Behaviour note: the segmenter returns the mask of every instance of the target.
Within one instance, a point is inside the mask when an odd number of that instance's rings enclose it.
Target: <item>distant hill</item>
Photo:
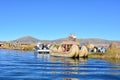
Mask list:
[[[107,46],[113,41],[101,39],[92,38],[88,38],[90,39],[78,39],[78,41],[82,44],[93,44],[97,46],[101,45],[100,46],[104,45],[102,46]]]
[[[12,41],[13,42],[17,42],[27,44],[32,44],[30,43],[34,44],[39,42],[40,40],[31,36],[24,36],[26,37],[22,37]]]
[[[107,46],[113,42],[115,42],[120,43],[120,41],[116,42],[118,41],[113,41],[101,39],[89,38],[87,39],[77,39],[77,41],[79,41],[81,45],[92,44],[93,44],[97,46]],[[68,39],[66,38],[61,38],[63,39],[57,39],[52,41],[56,43],[61,43],[63,41]]]
[[[47,44],[48,43],[60,43],[65,40],[67,40],[67,38],[62,38],[54,40],[42,40],[35,38],[31,36],[24,36],[26,37],[19,38],[15,40],[11,41],[13,42],[17,42],[27,44],[32,44],[43,43]],[[84,45],[87,44],[93,44],[97,46],[107,46],[111,43],[114,42],[120,44],[120,41],[115,41],[102,39],[94,38],[90,38],[86,39],[78,39],[78,40],[82,46],[83,43]]]

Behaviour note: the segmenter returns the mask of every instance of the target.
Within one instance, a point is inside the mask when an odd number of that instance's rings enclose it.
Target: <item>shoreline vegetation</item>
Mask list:
[[[95,52],[97,53],[90,52],[88,55],[89,58],[93,58],[106,59],[120,59],[120,48],[119,46],[118,48],[116,43],[111,43],[107,49],[108,50],[104,53],[103,53]],[[33,49],[35,45],[36,44],[15,44],[11,43],[7,43],[3,45],[5,46],[3,48],[5,49],[18,50],[31,51],[33,51]],[[0,47],[2,48],[2,46]]]
[[[107,59],[120,59],[120,47],[118,47],[117,48],[116,43],[111,43],[108,48],[106,52],[104,53],[91,53],[87,56],[90,58],[94,58]]]
[[[2,46],[0,47],[4,49],[16,50],[20,50],[29,51],[33,51],[33,49],[35,45],[33,44],[21,44],[15,43],[17,44],[13,43],[6,43]]]

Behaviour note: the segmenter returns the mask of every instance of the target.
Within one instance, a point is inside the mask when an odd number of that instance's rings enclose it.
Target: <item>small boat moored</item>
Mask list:
[[[44,53],[48,54],[50,50],[49,51],[49,46],[41,43],[38,43],[34,48],[34,52],[40,53],[43,54],[43,53],[46,54]]]

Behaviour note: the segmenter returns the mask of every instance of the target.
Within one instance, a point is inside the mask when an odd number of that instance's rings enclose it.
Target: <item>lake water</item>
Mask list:
[[[9,50],[0,49],[0,80],[91,80],[120,80],[120,64],[118,63],[112,63],[104,60],[88,58],[89,59],[82,59],[84,58],[76,59],[67,58],[57,57],[53,57],[48,54],[37,54],[39,55],[32,53],[34,52],[25,52],[21,51]]]

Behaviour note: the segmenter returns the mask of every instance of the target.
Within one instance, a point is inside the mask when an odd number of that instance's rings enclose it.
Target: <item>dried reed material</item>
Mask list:
[[[84,46],[83,45],[80,51],[79,49],[79,57],[88,57],[88,51],[86,47]]]
[[[88,48],[91,49],[95,48],[94,47],[94,45],[93,44],[89,44],[85,46]]]

